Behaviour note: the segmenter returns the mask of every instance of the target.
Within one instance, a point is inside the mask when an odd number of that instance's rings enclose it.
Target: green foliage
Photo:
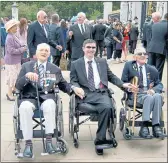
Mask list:
[[[78,12],[85,12],[88,19],[93,19],[95,20],[98,16],[102,16],[103,14],[103,2],[91,2],[75,1],[71,2],[65,1],[23,1],[21,2],[17,2],[19,14],[19,18],[24,17],[30,20],[36,20],[36,16],[37,12],[41,9],[45,10],[49,18],[54,13],[58,13],[60,17],[65,19],[69,18],[69,19],[77,15]],[[1,2],[1,17],[2,17],[6,16],[11,17],[12,12],[11,11],[12,6],[13,2]],[[120,7],[120,2],[113,2],[113,10],[119,9]]]

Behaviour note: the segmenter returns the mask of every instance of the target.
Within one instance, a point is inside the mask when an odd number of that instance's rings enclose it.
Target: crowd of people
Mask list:
[[[34,94],[32,92],[36,90],[31,82],[38,80],[37,74],[32,72],[34,64],[37,60],[38,65],[43,65],[43,69],[50,69],[55,74],[59,75],[60,79],[58,86],[63,91],[69,94],[72,90],[85,102],[97,106],[97,111],[100,115],[99,122],[95,144],[112,143],[106,140],[106,132],[108,121],[108,114],[111,107],[111,101],[107,95],[108,81],[122,89],[130,89],[134,91],[138,89],[140,93],[138,97],[139,102],[143,105],[144,112],[143,117],[143,123],[139,135],[144,138],[149,135],[148,123],[150,120],[150,114],[153,110],[153,118],[152,123],[154,136],[159,137],[163,135],[160,127],[159,120],[161,116],[162,99],[160,94],[163,87],[161,83],[164,64],[167,53],[168,31],[167,33],[168,19],[168,14],[165,13],[164,20],[160,20],[162,16],[157,12],[152,14],[152,22],[146,23],[144,25],[142,41],[146,51],[142,48],[138,49],[137,44],[139,33],[137,21],[137,17],[132,21],[120,22],[117,18],[108,23],[100,19],[95,23],[88,21],[84,12],[78,12],[76,21],[72,24],[60,19],[58,14],[52,14],[50,22],[47,18],[47,13],[41,10],[37,13],[37,20],[29,24],[26,18],[21,18],[20,21],[3,19],[1,30],[1,67],[3,64],[3,58],[4,58],[7,86],[8,84],[7,100],[14,101],[13,92],[16,88],[24,91],[24,99],[19,108],[21,118],[21,124],[23,128],[23,136],[26,141],[26,145],[24,153],[26,157],[32,157],[32,127],[29,123],[32,117],[35,107],[35,103],[32,103],[32,98],[35,102]],[[41,104],[43,107],[44,115],[48,122],[46,128],[48,153],[56,153],[51,142],[53,131],[54,121],[50,120],[50,115],[54,116],[52,108],[55,108],[55,103],[51,96],[43,99]],[[62,57],[69,59],[68,69],[71,70],[70,76],[71,80],[71,84],[67,83],[62,76],[59,66]],[[112,73],[107,64],[112,62],[121,63],[126,62],[121,79]],[[139,89],[134,85],[130,84],[131,80],[133,76],[139,76]],[[128,53],[133,53],[135,57],[133,62],[128,62],[127,57]],[[95,149],[97,154],[103,154],[102,150]],[[107,62],[103,57],[107,52]],[[147,94],[143,95],[143,91],[147,91]],[[103,93],[97,90],[105,90]],[[84,97],[87,91],[87,98]],[[82,74],[86,68],[86,73]],[[147,64],[147,58],[150,65]],[[103,73],[100,72],[103,68]],[[21,67],[24,62],[26,63]],[[100,67],[97,67],[98,63]]]

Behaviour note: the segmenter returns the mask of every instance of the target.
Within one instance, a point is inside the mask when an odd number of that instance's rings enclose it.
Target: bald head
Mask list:
[[[152,18],[153,22],[159,22],[161,18],[161,16],[160,12],[156,12],[152,13]]]
[[[41,24],[45,24],[47,21],[47,14],[42,10],[40,10],[37,14],[37,19]]]

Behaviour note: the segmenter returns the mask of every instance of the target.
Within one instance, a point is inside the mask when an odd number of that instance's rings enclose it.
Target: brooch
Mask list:
[[[134,70],[138,71],[137,67],[134,63],[133,68]]]

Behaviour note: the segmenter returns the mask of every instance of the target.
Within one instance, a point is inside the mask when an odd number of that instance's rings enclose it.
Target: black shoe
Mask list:
[[[150,136],[149,128],[144,126],[142,126],[139,132],[139,136],[143,138],[148,138],[146,137]]]
[[[56,153],[56,150],[53,146],[52,142],[46,142],[46,152],[50,154],[52,154]]]
[[[97,149],[95,145],[95,151],[97,154],[98,155],[103,155],[103,149]]]
[[[32,145],[26,145],[23,153],[23,157],[32,158],[33,157],[33,153],[32,152],[33,148]]]
[[[113,141],[112,140],[108,140],[104,139],[104,140],[95,139],[94,144],[97,145],[106,145],[104,144],[109,145],[113,144]]]
[[[160,126],[154,126],[152,127],[153,135],[154,137],[158,138],[162,138],[164,136],[162,130]]]

